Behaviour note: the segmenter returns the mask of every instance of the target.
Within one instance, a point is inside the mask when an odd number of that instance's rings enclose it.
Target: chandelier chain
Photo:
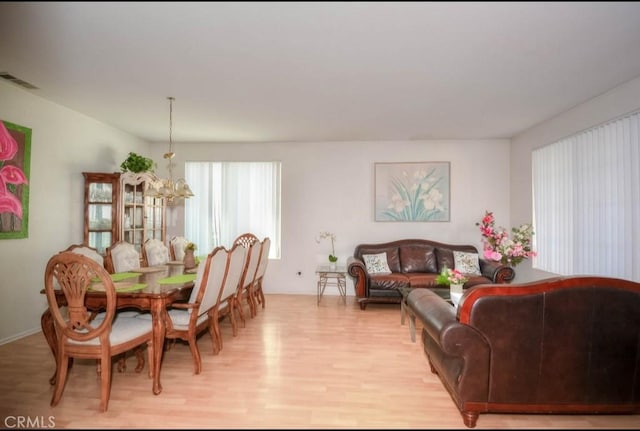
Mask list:
[[[175,97],[168,97],[168,98],[170,102],[170,113],[169,132],[169,141],[170,147],[169,151],[172,152],[172,105],[174,98]]]
[[[189,198],[194,195],[189,186],[183,178],[174,181],[173,172],[173,158],[175,155],[173,151],[172,128],[173,130],[173,103],[174,97],[167,97],[170,103],[169,118],[169,151],[162,156],[168,160],[168,169],[169,177],[164,179],[158,178],[152,181],[145,192],[145,196],[156,198],[162,198],[166,199],[167,204],[171,205],[176,199]]]

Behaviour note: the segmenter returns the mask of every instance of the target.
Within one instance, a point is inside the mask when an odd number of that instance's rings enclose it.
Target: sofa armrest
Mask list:
[[[365,264],[362,260],[352,256],[347,259],[347,271],[349,275],[353,278],[354,282],[354,287],[357,298],[366,298],[368,294],[369,279]]]
[[[456,316],[455,308],[429,289],[415,289],[407,296],[407,304],[422,323],[425,352],[428,356],[431,363],[460,406],[467,401],[486,401],[488,392],[488,380],[491,348],[486,339],[476,328],[459,322]]]
[[[482,275],[490,279],[493,283],[497,283],[502,284],[511,282],[515,276],[515,272],[513,268],[507,265],[501,264],[500,262],[492,261],[480,258],[479,260],[480,268]]]

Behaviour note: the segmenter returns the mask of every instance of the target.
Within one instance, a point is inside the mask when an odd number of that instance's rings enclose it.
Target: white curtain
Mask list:
[[[563,275],[600,275],[640,281],[640,113],[636,112],[561,140],[553,144],[533,151],[532,156],[534,227],[534,249],[538,254],[533,261],[533,267]]]
[[[192,189],[195,196],[185,201],[185,237],[198,245],[199,254],[207,254],[217,246],[231,247],[234,239],[244,233],[251,232],[261,239],[269,236],[272,245],[270,249],[269,258],[274,259],[280,257],[280,162],[187,162],[185,166],[185,179]]]

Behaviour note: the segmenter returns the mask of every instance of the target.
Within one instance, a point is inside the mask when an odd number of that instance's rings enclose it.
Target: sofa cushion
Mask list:
[[[411,273],[407,275],[410,282],[410,287],[415,288],[434,288],[438,286],[436,279],[438,275],[437,273]]]
[[[402,273],[392,273],[384,275],[372,275],[370,278],[370,289],[375,289],[373,290],[381,289],[385,290],[389,289],[394,290],[401,287],[410,287],[410,278]]]
[[[477,253],[470,253],[458,251],[453,250],[454,260],[454,268],[464,274],[475,275],[481,275],[479,263],[479,257]]]
[[[362,258],[363,258],[367,272],[372,275],[375,274],[387,274],[392,273],[387,263],[386,253],[382,252],[377,254],[363,254]]]
[[[453,254],[453,250],[449,249],[441,248],[436,248],[435,253],[437,261],[437,272],[440,273],[445,266],[450,269],[454,269],[455,262]]]
[[[400,259],[400,272],[407,273],[421,272],[422,273],[434,273],[438,272],[436,258],[434,251],[434,247],[429,245],[408,245],[400,247],[399,251]]]

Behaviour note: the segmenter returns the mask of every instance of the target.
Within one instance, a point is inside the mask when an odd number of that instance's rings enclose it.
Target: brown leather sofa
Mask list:
[[[359,307],[364,310],[369,302],[399,303],[402,299],[397,289],[401,287],[437,287],[436,278],[444,266],[453,269],[455,264],[453,250],[471,253],[479,253],[473,245],[452,245],[421,239],[404,239],[391,242],[375,244],[362,244],[357,246],[352,257],[348,258],[347,263],[348,274],[352,277]],[[508,283],[516,276],[513,268],[499,263],[479,258],[481,276],[471,276],[464,286],[465,289],[477,284],[490,283]],[[387,262],[392,274],[380,274],[372,275],[367,272],[363,259],[363,255],[370,254],[376,254],[386,252]]]
[[[640,284],[612,278],[594,277],[568,277],[551,279],[525,284],[475,286],[465,291],[457,309],[426,288],[410,291],[406,302],[423,326],[422,335],[424,350],[433,373],[437,374],[458,408],[467,427],[474,427],[480,413],[501,412],[550,414],[555,413],[640,413]]]

